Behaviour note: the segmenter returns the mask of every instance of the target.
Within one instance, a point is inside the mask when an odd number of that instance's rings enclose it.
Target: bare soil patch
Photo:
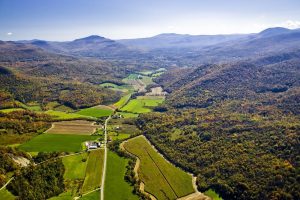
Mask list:
[[[69,121],[55,122],[53,123],[51,128],[46,131],[46,133],[53,134],[65,134],[84,135],[90,135],[92,134],[97,130],[95,129],[101,127],[97,125],[94,125],[94,122],[87,121],[81,120],[75,120],[73,121]]]

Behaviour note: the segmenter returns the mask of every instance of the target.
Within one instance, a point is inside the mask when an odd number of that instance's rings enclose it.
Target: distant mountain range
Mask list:
[[[122,60],[141,63],[153,62],[158,63],[163,63],[166,65],[194,65],[200,63],[205,63],[225,61],[233,59],[242,59],[250,56],[265,55],[275,52],[291,52],[300,49],[300,29],[291,30],[285,28],[278,27],[267,29],[259,33],[245,34],[219,35],[193,35],[169,33],[147,38],[117,40],[113,40],[95,35],[71,41],[61,42],[56,42],[40,40],[19,41],[11,42],[0,42],[0,48],[4,45],[6,49],[14,44],[19,48],[23,48],[22,55],[32,51],[36,51],[42,54],[41,49],[50,53],[72,56],[92,57],[109,60]]]

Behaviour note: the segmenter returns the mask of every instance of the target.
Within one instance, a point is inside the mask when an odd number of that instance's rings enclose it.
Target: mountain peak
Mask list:
[[[272,27],[274,28],[269,28],[264,30],[259,33],[259,35],[266,36],[271,36],[281,34],[287,33],[291,31],[291,30],[286,28],[280,27]]]
[[[73,42],[77,42],[81,41],[92,42],[105,41],[110,39],[105,38],[101,36],[96,35],[92,35],[90,36],[74,40]]]

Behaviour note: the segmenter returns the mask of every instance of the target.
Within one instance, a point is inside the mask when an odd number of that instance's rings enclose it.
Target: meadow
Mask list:
[[[85,174],[87,163],[87,161],[86,161],[88,157],[87,153],[84,153],[80,154],[64,157],[62,159],[65,169],[64,179],[76,180],[77,179],[83,179],[85,178]],[[85,159],[85,163],[84,161]]]
[[[192,184],[192,177],[188,174],[168,162],[159,154],[155,150],[144,137],[140,136],[129,140],[124,144],[124,148],[129,152],[137,156],[140,160],[140,166],[138,170],[139,178],[144,182],[146,191],[154,195],[158,200],[163,199],[175,199],[189,194],[194,192]],[[156,187],[159,185],[161,187]]]
[[[100,117],[108,116],[112,114],[113,112],[113,110],[108,108],[104,108],[99,106],[96,106],[94,107],[82,109],[79,111],[75,113],[77,114],[87,116],[99,118]]]
[[[128,94],[120,98],[120,100],[113,105],[117,108],[121,108],[125,105],[126,105],[129,100],[131,96],[131,94]]]
[[[161,97],[142,96],[140,96],[136,99],[133,99],[128,102],[121,110],[121,111],[126,112],[136,113],[137,114],[150,112],[152,111],[151,107],[153,107],[157,106],[163,102],[165,98]]]
[[[102,172],[104,156],[104,149],[100,149],[98,150],[90,151],[88,157],[86,170],[84,183],[83,184],[81,192],[83,194],[90,191],[94,190],[100,187],[101,183],[102,176]]]
[[[10,193],[7,189],[3,189],[1,190],[0,191],[0,199],[7,200],[12,200],[16,199],[16,197]]]
[[[92,140],[96,139],[97,137],[96,136],[82,135],[76,135],[54,134],[50,134],[44,133],[33,138],[27,142],[19,146],[20,149],[29,152],[52,152],[56,151],[61,152],[77,152],[81,151],[81,143],[85,141]]]
[[[68,113],[60,111],[49,110],[45,112],[43,112],[49,115],[53,116],[54,119],[61,120],[66,120],[83,119],[96,119],[93,117],[82,115],[75,113]]]
[[[222,199],[214,190],[210,189],[204,192],[205,195],[210,197],[214,200],[222,200]]]
[[[128,183],[124,180],[125,173],[126,171],[126,167],[128,163],[128,159],[127,159],[120,157],[115,153],[111,151],[108,151],[107,160],[107,171],[106,175],[105,184],[104,196],[106,200],[125,200],[123,199],[132,200],[139,200],[138,196],[137,196],[132,193],[133,187]]]
[[[46,133],[53,134],[64,134],[83,135],[90,135],[94,133],[96,131],[97,125],[93,125],[94,122],[87,121],[81,120],[75,120],[73,121],[67,121],[55,122],[52,124],[52,128],[48,129],[46,132]]]
[[[20,111],[25,109],[21,108],[8,108],[6,109],[0,109],[0,112],[7,113],[9,113],[15,111]]]
[[[84,196],[79,199],[81,200],[99,200],[100,195],[100,191],[99,190],[94,192],[93,192]]]
[[[111,83],[104,83],[100,84],[101,87],[108,88],[116,91],[120,91],[125,93],[128,92],[133,89],[130,85],[118,85]]]
[[[117,112],[117,114],[118,114],[125,118],[134,118],[138,117],[138,114],[127,112]]]

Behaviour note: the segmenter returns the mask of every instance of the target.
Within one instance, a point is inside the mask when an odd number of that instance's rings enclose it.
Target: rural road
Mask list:
[[[103,171],[102,178],[101,189],[100,200],[104,200],[104,188],[106,173],[107,156],[107,124],[110,119],[111,119],[111,116],[110,116],[105,120],[104,129],[104,154]]]

